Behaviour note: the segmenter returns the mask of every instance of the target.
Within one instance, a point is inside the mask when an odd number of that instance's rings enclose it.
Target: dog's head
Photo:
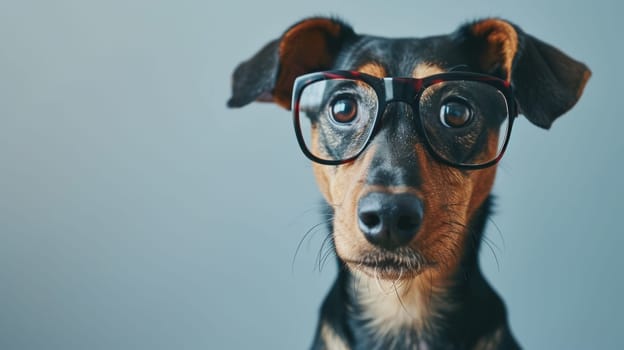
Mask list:
[[[295,24],[279,38],[270,42],[253,57],[239,65],[233,76],[233,94],[228,106],[239,107],[254,101],[272,101],[287,109],[293,106],[299,140],[306,155],[314,160],[314,170],[321,192],[334,211],[333,239],[338,257],[351,268],[386,279],[408,278],[428,269],[447,274],[468,254],[476,252],[482,218],[486,215],[488,198],[494,181],[496,164],[504,149],[516,112],[523,114],[535,125],[546,129],[577,102],[590,75],[588,68],[549,45],[521,31],[518,27],[500,19],[488,19],[464,25],[449,35],[412,39],[390,39],[357,34],[344,22],[326,18],[311,18]],[[308,75],[329,70],[342,72]],[[417,79],[382,79],[386,77]],[[302,123],[309,127],[304,134]]]

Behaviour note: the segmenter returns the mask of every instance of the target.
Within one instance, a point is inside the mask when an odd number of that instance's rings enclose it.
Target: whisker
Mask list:
[[[385,292],[382,287],[381,284],[380,278],[378,272],[378,266],[375,266],[374,271],[374,279],[378,287],[379,291],[383,294],[385,294]]]
[[[490,221],[495,228],[501,240],[503,248],[504,250],[506,247],[505,240],[501,230],[500,228],[494,220],[490,217],[488,217],[489,223]]]
[[[319,267],[319,271],[322,271],[323,267],[325,266],[326,262],[330,256],[335,256],[334,251],[330,246],[325,253],[322,259],[321,265]]]
[[[499,261],[495,252],[494,247],[499,248],[484,235],[482,239],[483,242],[487,245],[493,256],[495,260],[497,267],[497,271],[501,272],[500,271],[500,266]]]
[[[401,307],[406,314],[411,318],[413,319],[415,318],[414,315],[411,314],[405,305],[402,299],[395,283],[393,283],[394,291],[398,301],[401,306]]]
[[[317,265],[319,271],[323,270],[322,269],[322,262],[323,258],[325,255],[326,244],[332,240],[332,232],[328,233],[324,239],[318,252],[316,261],[317,261],[316,265]],[[329,248],[330,250],[331,248],[331,244]]]
[[[295,262],[302,245],[306,239],[306,237],[309,243],[311,239],[314,234],[314,233],[318,232],[318,228],[331,222],[331,219],[320,222],[314,225],[309,229],[306,232],[302,237],[298,243],[291,262],[291,272],[294,273]]]

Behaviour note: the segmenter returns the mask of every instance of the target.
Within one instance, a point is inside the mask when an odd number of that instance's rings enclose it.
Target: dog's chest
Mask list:
[[[438,321],[441,321],[442,314],[452,308],[451,304],[439,296],[444,294],[433,290],[428,293],[422,289],[422,283],[417,278],[409,282],[394,282],[375,279],[355,271],[349,291],[353,297],[354,305],[350,310],[351,314],[350,324],[354,334],[355,349],[444,349],[445,346],[436,341],[436,346],[432,348],[429,344],[438,332]]]

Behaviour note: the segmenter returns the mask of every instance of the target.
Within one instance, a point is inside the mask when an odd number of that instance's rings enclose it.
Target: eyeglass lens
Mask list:
[[[509,111],[505,95],[495,87],[483,82],[467,80],[455,80],[438,82],[427,87],[421,92],[417,105],[412,106],[417,109],[424,134],[432,150],[438,156],[453,164],[464,165],[479,165],[487,163],[497,158],[503,150],[509,124]],[[358,155],[366,145],[373,131],[381,103],[374,88],[361,80],[341,78],[317,81],[309,84],[301,92],[298,105],[299,124],[306,149],[317,158],[328,161],[338,161],[350,159]]]

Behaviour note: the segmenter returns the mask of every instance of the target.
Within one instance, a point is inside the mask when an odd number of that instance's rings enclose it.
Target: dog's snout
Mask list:
[[[423,215],[423,206],[421,200],[417,197],[409,193],[393,194],[373,192],[366,195],[359,200],[358,207],[358,221],[360,229],[368,241],[377,246],[388,249],[394,249],[408,244],[416,234],[421,223]]]

